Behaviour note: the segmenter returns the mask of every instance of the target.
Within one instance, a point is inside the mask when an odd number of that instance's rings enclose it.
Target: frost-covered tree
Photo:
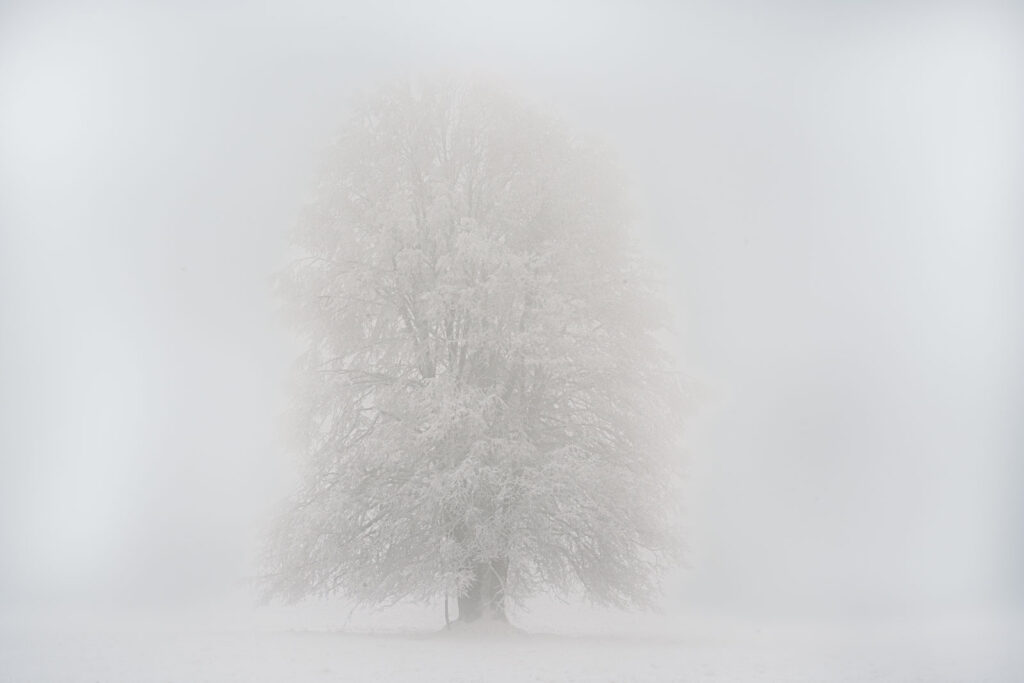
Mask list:
[[[504,619],[506,606],[542,590],[581,591],[597,602],[624,605],[646,604],[655,593],[658,570],[675,546],[671,515],[681,393],[678,377],[658,340],[662,323],[654,295],[630,242],[622,185],[606,154],[520,102],[485,86],[445,83],[387,88],[364,102],[329,153],[329,161],[293,237],[299,255],[281,278],[282,293],[308,346],[300,361],[295,437],[305,483],[272,535],[270,592],[292,598],[338,592],[365,603],[458,596],[459,620]]]

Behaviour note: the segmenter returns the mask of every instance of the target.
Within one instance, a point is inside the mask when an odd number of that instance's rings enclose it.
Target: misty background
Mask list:
[[[612,146],[631,180],[643,238],[669,275],[684,367],[707,388],[707,404],[691,429],[686,500],[690,567],[669,577],[667,588],[675,609],[773,613],[929,613],[1015,609],[1024,597],[1024,504],[1021,257],[1022,27],[1012,4],[837,3],[817,3],[435,3],[95,4],[7,2],[0,15],[0,604],[139,604],[213,600],[251,577],[262,524],[294,480],[278,435],[293,344],[277,315],[271,276],[287,259],[286,234],[315,176],[318,160],[359,95],[396,76],[452,70],[495,80]]]

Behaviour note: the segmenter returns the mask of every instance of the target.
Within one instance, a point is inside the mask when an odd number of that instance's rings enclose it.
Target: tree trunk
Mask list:
[[[504,558],[486,563],[479,563],[474,566],[474,581],[468,592],[458,598],[459,612],[458,621],[466,623],[473,622],[481,619],[493,621],[507,621],[505,610],[505,583],[507,576],[508,561]]]

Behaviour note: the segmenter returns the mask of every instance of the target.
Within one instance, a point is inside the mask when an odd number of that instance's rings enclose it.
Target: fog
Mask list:
[[[270,278],[288,259],[286,239],[325,150],[358,96],[390,78],[449,71],[494,80],[610,144],[631,182],[643,239],[665,270],[678,317],[683,365],[704,389],[704,406],[691,426],[686,493],[689,565],[668,578],[673,611],[785,616],[989,614],[1018,608],[1022,596],[1021,325],[1020,211],[1022,91],[1020,14],[1007,4],[819,3],[438,3],[98,4],[14,2],[0,10],[0,368],[0,600],[7,605],[146,605],[217,600],[251,579],[261,530],[294,476],[278,435],[293,344],[278,314]]]

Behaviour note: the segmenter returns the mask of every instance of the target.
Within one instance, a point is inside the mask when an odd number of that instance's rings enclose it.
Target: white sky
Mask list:
[[[988,607],[1020,594],[1022,513],[1020,325],[1021,29],[1017,12],[995,5],[930,8],[910,3],[773,3],[478,3],[192,3],[80,5],[16,2],[0,9],[0,516],[0,596],[29,598],[216,590],[243,573],[256,526],[288,477],[274,436],[289,348],[269,295],[269,277],[284,255],[283,239],[322,149],[357,94],[388,77],[455,67],[498,79],[616,147],[632,180],[650,244],[673,274],[687,365],[710,386],[715,399],[694,431],[689,492],[692,569],[674,580],[673,594],[683,606],[782,610]]]

